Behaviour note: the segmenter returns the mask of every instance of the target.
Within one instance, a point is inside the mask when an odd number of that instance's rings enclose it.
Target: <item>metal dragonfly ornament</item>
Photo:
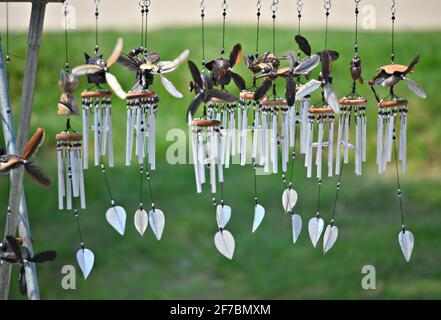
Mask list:
[[[40,168],[35,165],[30,159],[35,155],[39,148],[44,142],[45,134],[44,129],[38,128],[34,134],[24,147],[22,155],[6,154],[0,155],[0,174],[6,175],[12,170],[17,168],[23,166],[27,174],[36,182],[42,186],[47,187],[51,186],[51,180],[46,174],[42,172]]]
[[[26,273],[26,266],[32,263],[42,263],[54,260],[57,255],[55,251],[43,251],[36,254],[32,255],[27,247],[20,245],[20,240],[11,235],[6,235],[6,244],[2,243],[2,251],[4,251],[0,253],[0,261],[12,264],[19,264],[19,278],[18,280],[20,293],[25,296],[27,292],[27,285],[25,273]]]

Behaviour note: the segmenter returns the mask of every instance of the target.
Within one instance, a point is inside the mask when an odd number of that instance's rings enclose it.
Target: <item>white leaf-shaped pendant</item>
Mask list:
[[[218,225],[218,227],[223,229],[226,226],[230,219],[232,210],[230,206],[226,205],[224,205],[218,204],[216,208],[216,217]]]
[[[320,237],[323,230],[324,224],[324,220],[317,216],[310,219],[308,225],[308,229],[311,241],[314,247],[316,247],[316,245]]]
[[[407,262],[410,260],[414,244],[414,237],[411,231],[406,230],[404,231],[400,231],[399,235],[398,236],[399,243],[403,254]]]
[[[78,250],[76,255],[78,263],[85,279],[87,279],[87,278],[93,267],[94,263],[94,255],[92,251],[86,248],[82,249],[82,248]]]
[[[325,253],[330,250],[335,243],[337,239],[338,235],[338,230],[337,226],[329,224],[326,229],[324,234],[323,243],[323,252]]]
[[[113,206],[107,210],[106,214],[106,218],[108,222],[116,231],[122,235],[124,235],[126,220],[126,213],[123,207],[119,206]]]
[[[147,212],[143,209],[138,209],[135,213],[134,218],[134,222],[136,230],[140,233],[140,234],[142,237],[148,225],[148,216]]]
[[[265,215],[265,210],[263,206],[259,204],[256,204],[255,207],[253,224],[252,231],[254,233],[260,225]]]
[[[233,257],[234,252],[235,248],[235,241],[233,235],[227,230],[220,230],[215,234],[214,241],[215,245],[217,249],[220,253],[226,257],[231,260]]]
[[[157,239],[160,240],[162,236],[163,231],[165,224],[165,217],[164,213],[160,210],[156,208],[150,211],[148,215],[151,228]]]
[[[297,214],[293,214],[291,217],[292,222],[292,226],[293,242],[295,244],[300,234],[302,227],[302,220],[301,216]]]
[[[296,204],[298,196],[296,191],[295,190],[291,188],[288,188],[283,192],[282,197],[282,204],[284,209],[286,213],[290,212],[294,207]]]

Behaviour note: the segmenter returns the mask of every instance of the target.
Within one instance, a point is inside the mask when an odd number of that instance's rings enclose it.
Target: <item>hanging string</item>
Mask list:
[[[317,211],[316,215],[319,216],[320,214],[320,204],[321,192],[321,188],[322,180],[320,179],[318,179],[318,190],[317,207]]]
[[[204,0],[201,0],[200,4],[200,8],[201,12],[200,11],[201,21],[201,26],[202,54],[202,65],[203,71],[205,68],[205,62],[206,64],[205,55],[205,4]]]
[[[396,172],[397,186],[397,195],[399,199],[400,209],[401,218],[402,224],[402,229],[404,232],[405,224],[404,217],[403,204],[401,188],[399,175],[398,166],[398,161],[396,143],[396,136],[395,134],[396,132],[394,127],[393,134],[393,145],[394,149],[395,165]]]
[[[297,8],[298,26],[298,35],[301,35],[301,19],[302,15],[303,1],[301,0],[297,0]],[[299,58],[301,54],[301,51],[299,47],[298,46],[297,55]]]
[[[256,34],[256,44],[255,57],[258,58],[259,54],[258,55],[259,49],[259,41],[260,25],[261,7],[261,0],[257,0],[257,15]]]
[[[331,0],[324,0],[324,6],[326,19],[325,34],[325,50],[327,49],[328,31],[328,25],[329,15],[329,11],[331,8]]]
[[[254,182],[254,196],[255,204],[259,203],[258,202],[257,191],[257,176],[256,167],[257,165],[255,159],[253,159],[253,166]]]
[[[99,50],[98,37],[98,27],[99,9],[99,4],[100,0],[95,0],[95,54],[97,54]]]
[[[395,59],[395,47],[394,43],[395,39],[395,22],[396,18],[395,13],[396,13],[395,0],[392,0],[391,13],[391,29],[392,27],[391,34],[391,62],[394,63]]]
[[[140,2],[139,0],[139,5],[141,8],[141,31],[140,40],[141,38],[140,45],[143,49],[144,47],[144,24],[145,6],[145,1],[141,0]]]
[[[358,42],[358,22],[359,8],[359,4],[361,0],[355,0],[355,38],[354,47],[355,55],[358,56],[358,49],[359,51]]]
[[[276,13],[278,8],[279,0],[273,0],[271,5],[272,17],[273,22],[272,31],[273,50],[273,54],[276,55]],[[273,82],[273,95],[275,98],[277,94],[276,91],[276,84],[277,83]]]
[[[223,0],[222,7],[223,11],[222,16],[223,14],[223,19],[222,36],[222,45],[221,54],[222,56],[225,52],[225,34],[226,18],[228,6],[226,0]]]
[[[68,0],[65,0],[64,3],[64,26],[65,46],[65,70],[67,75],[69,72],[69,64],[68,45],[68,19],[67,21],[68,9],[69,5]]]
[[[7,79],[9,84],[9,66],[10,62],[9,45],[9,4],[10,3],[6,2],[6,55]]]
[[[147,43],[148,37],[148,19],[149,9],[151,2],[150,0],[145,0],[145,7],[144,5],[145,13],[145,19],[144,36],[144,47],[147,51],[148,45],[148,41]]]

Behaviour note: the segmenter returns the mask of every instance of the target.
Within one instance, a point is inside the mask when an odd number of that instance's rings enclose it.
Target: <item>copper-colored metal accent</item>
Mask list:
[[[110,98],[112,97],[112,93],[109,91],[84,91],[82,92],[81,93],[81,98]]]
[[[366,105],[367,103],[367,99],[363,98],[360,98],[352,99],[343,98],[339,100],[339,104],[342,105],[348,105],[352,106],[359,105]]]
[[[287,104],[286,100],[276,100],[265,98],[261,100],[261,104],[264,105],[271,106],[269,105],[276,106],[287,105]]]
[[[61,133],[56,135],[56,140],[59,141],[81,141],[82,139],[82,135],[78,133]]]
[[[228,102],[218,98],[214,97],[210,99],[210,102],[213,103],[224,103],[229,104],[232,102]]]
[[[245,100],[254,100],[254,92],[248,91],[244,91],[240,93],[240,98],[244,99]]]
[[[22,246],[24,242],[24,238],[20,237],[17,237],[16,239],[20,246]]]
[[[145,99],[149,98],[156,97],[156,93],[151,91],[136,91],[134,92],[128,92],[126,98],[129,99]]]
[[[199,120],[193,120],[192,122],[192,126],[203,127],[216,127],[220,126],[221,122],[217,120],[197,119]]]
[[[398,72],[403,73],[407,70],[408,66],[404,65],[396,64],[389,64],[391,65],[386,65],[379,68],[378,70],[382,70],[386,72],[388,74],[393,74],[394,72]]]
[[[378,107],[381,108],[385,108],[399,106],[406,106],[408,103],[409,102],[405,99],[399,99],[395,100],[385,101],[381,101],[378,103]]]
[[[334,113],[333,112],[332,108],[328,107],[310,107],[308,110],[309,113],[317,114],[332,113]]]

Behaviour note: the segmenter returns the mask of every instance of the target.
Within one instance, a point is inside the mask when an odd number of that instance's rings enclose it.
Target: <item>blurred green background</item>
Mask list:
[[[186,64],[168,77],[185,96],[181,101],[171,97],[156,80],[152,88],[161,98],[158,114],[157,154],[158,160],[157,170],[152,173],[152,185],[156,203],[166,214],[166,224],[162,241],[157,241],[149,229],[142,238],[133,226],[133,216],[138,204],[139,179],[137,166],[124,167],[125,126],[125,102],[115,98],[113,104],[114,146],[116,153],[116,167],[108,171],[115,200],[125,207],[128,216],[125,236],[120,236],[106,223],[105,214],[109,201],[101,172],[91,165],[85,173],[87,197],[87,210],[81,211],[81,224],[86,246],[95,252],[95,265],[87,281],[83,280],[75,258],[79,243],[73,213],[57,209],[55,134],[64,129],[65,119],[56,116],[56,106],[60,93],[57,83],[60,69],[64,66],[64,34],[45,32],[41,46],[31,128],[45,127],[47,139],[36,160],[55,181],[49,190],[40,188],[26,177],[25,188],[35,250],[54,249],[59,253],[56,262],[38,266],[38,275],[42,299],[182,299],[215,298],[222,299],[253,298],[282,299],[441,298],[441,214],[440,126],[441,90],[440,56],[441,38],[438,32],[405,32],[396,35],[396,61],[407,65],[418,52],[422,58],[411,77],[425,88],[428,98],[422,101],[410,92],[405,84],[400,84],[397,93],[409,99],[408,136],[408,170],[401,178],[405,202],[406,225],[415,234],[415,246],[410,264],[404,260],[397,239],[401,224],[393,165],[389,165],[386,173],[379,177],[375,172],[376,108],[371,91],[365,85],[358,91],[370,99],[368,107],[368,163],[363,166],[363,176],[355,177],[352,162],[345,170],[335,221],[341,232],[332,250],[324,257],[320,242],[314,250],[307,234],[306,223],[316,210],[316,179],[307,180],[301,156],[295,164],[294,183],[299,195],[297,212],[303,216],[303,231],[297,243],[292,245],[290,217],[283,214],[281,203],[282,184],[280,175],[258,177],[259,196],[268,213],[256,234],[251,233],[253,214],[253,179],[251,167],[234,166],[225,172],[225,202],[232,206],[233,212],[228,229],[236,236],[235,258],[230,262],[218,253],[213,243],[216,224],[208,187],[203,194],[195,194],[193,166],[187,165],[169,165],[165,160],[165,152],[170,143],[165,138],[167,131],[173,128],[187,129],[184,113],[193,96],[187,89],[190,77]],[[191,50],[190,59],[199,63],[201,58],[200,28],[171,28],[149,32],[149,49],[159,52],[164,60],[174,59],[185,47]],[[366,80],[374,75],[377,67],[389,63],[390,39],[388,32],[370,32],[360,34],[360,53],[363,60],[363,75]],[[333,31],[329,35],[328,48],[340,51],[341,57],[334,65],[334,84],[339,97],[351,90],[349,63],[353,53],[353,31]],[[70,32],[69,37],[69,54],[72,66],[83,63],[83,51],[94,52],[94,32]],[[10,68],[10,92],[16,122],[18,116],[25,59],[13,58]],[[228,27],[226,42],[227,51],[237,42],[242,42],[244,54],[255,53],[255,28]],[[101,51],[108,57],[119,35],[125,38],[125,52],[139,45],[139,33],[107,32],[100,34]],[[321,206],[325,223],[329,222],[335,191],[336,177],[324,179]],[[206,33],[206,59],[218,57],[221,45],[220,27],[208,27]],[[77,290],[61,289],[61,267],[68,263],[77,267]],[[283,54],[295,48],[293,30],[281,29],[277,31],[277,54]],[[375,265],[377,274],[377,290],[369,291],[361,289],[362,267],[368,264]],[[26,55],[26,34],[11,34],[11,52],[21,58]],[[0,181],[0,211],[5,213],[0,220],[0,230],[4,229],[9,180],[3,176]],[[135,76],[118,65],[111,68],[127,91],[133,83]],[[318,31],[304,31],[304,35],[310,40],[313,50],[319,50],[324,45],[324,34]],[[261,51],[271,48],[271,29],[261,29]],[[21,299],[17,286],[18,268],[14,267],[11,297]],[[251,83],[251,75],[242,63],[237,70]],[[81,130],[80,119],[73,119],[73,128]],[[81,89],[88,87],[83,78]],[[238,93],[232,84],[228,90]]]

